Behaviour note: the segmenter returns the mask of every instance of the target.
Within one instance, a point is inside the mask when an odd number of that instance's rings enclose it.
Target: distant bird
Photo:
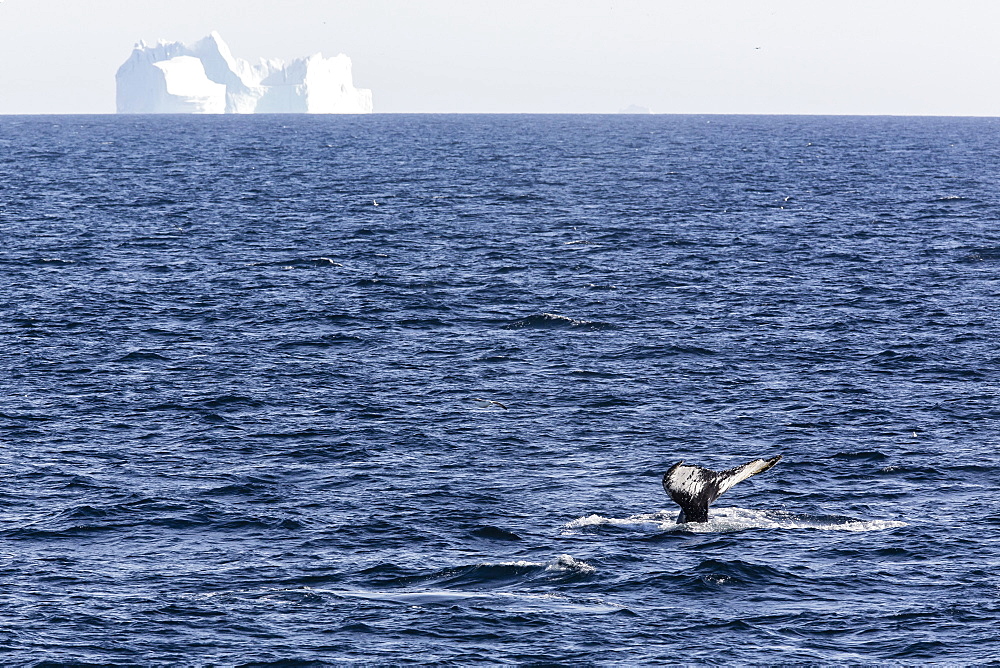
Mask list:
[[[708,521],[708,507],[723,493],[737,483],[772,467],[781,459],[781,454],[768,460],[758,459],[737,467],[719,472],[692,465],[684,465],[683,461],[672,466],[663,476],[662,483],[664,489],[681,508],[677,523],[702,523]]]
[[[500,407],[505,410],[509,410],[505,405],[498,401],[490,400],[479,398],[473,398],[473,400],[479,402],[484,403],[488,405],[492,404]]]
[[[379,206],[379,203],[375,200],[373,198],[373,205],[375,206]]]

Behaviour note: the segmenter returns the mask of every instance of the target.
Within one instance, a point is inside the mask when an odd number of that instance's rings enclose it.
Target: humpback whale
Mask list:
[[[781,459],[781,455],[769,459],[758,459],[734,468],[719,472],[692,465],[684,465],[683,461],[673,465],[663,476],[662,483],[664,489],[674,502],[681,506],[681,510],[676,523],[694,522],[699,523],[708,521],[708,507],[723,493],[739,482],[771,468]]]

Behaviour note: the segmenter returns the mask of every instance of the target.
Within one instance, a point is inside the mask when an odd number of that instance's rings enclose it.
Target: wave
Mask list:
[[[476,537],[494,540],[511,541],[519,541],[523,539],[515,533],[490,525],[485,525],[472,530],[470,534]]]
[[[144,361],[172,361],[170,358],[151,351],[144,351],[140,350],[131,352],[114,361],[121,362]]]
[[[199,529],[225,532],[268,531],[272,530],[297,531],[303,529],[303,524],[290,516],[279,514],[262,514],[248,515],[217,508],[210,504],[195,504],[179,501],[142,497],[134,500],[104,505],[77,504],[25,524],[4,529],[0,534],[9,539],[50,539],[75,538],[105,533],[133,534],[140,527],[159,527],[184,530]],[[251,480],[242,489],[235,485],[206,492],[204,496],[243,496],[252,495],[265,502],[275,499],[267,487]],[[63,489],[90,488],[95,485],[87,481],[74,479]]]
[[[607,526],[640,531],[684,531],[698,533],[719,533],[740,531],[750,529],[806,529],[832,531],[849,531],[854,532],[879,531],[907,526],[906,522],[886,520],[861,520],[844,516],[799,515],[782,511],[765,511],[736,508],[721,507],[712,509],[708,522],[680,524],[676,522],[677,511],[660,511],[653,513],[632,515],[626,518],[615,518],[594,514],[576,519],[564,525],[565,532],[592,527]]]
[[[224,592],[210,592],[199,595],[200,598],[217,597],[221,595],[245,597],[255,600],[301,600],[304,596],[309,598],[356,599],[408,606],[419,606],[474,607],[480,611],[491,608],[508,612],[561,612],[591,614],[632,614],[625,606],[594,597],[578,597],[557,593],[536,593],[501,591],[494,592],[470,591],[448,588],[432,588],[401,591],[377,591],[366,589],[333,589],[308,587],[296,588],[270,589],[258,591]]]
[[[294,257],[273,261],[263,261],[250,263],[248,266],[253,267],[305,268],[342,267],[344,265],[328,257]]]
[[[560,593],[543,593],[511,591],[504,589],[514,581],[537,580],[563,582],[581,575],[589,575],[597,572],[594,567],[567,554],[561,554],[548,561],[519,560],[481,563],[437,570],[424,576],[402,575],[408,569],[392,564],[382,564],[367,570],[366,574],[391,577],[387,578],[377,577],[366,587],[347,589],[318,588],[310,585],[256,591],[227,592],[253,598],[296,598],[304,596],[332,596],[336,598],[358,599],[399,604],[408,606],[461,605],[523,611],[565,611],[602,614],[628,612],[623,606],[588,597],[573,597]],[[226,592],[210,592],[203,596],[217,596]]]
[[[597,571],[592,565],[566,554],[562,554],[547,562],[521,560],[497,562],[487,562],[444,568],[430,571],[389,563],[380,564],[362,572],[368,579],[367,585],[380,588],[411,588],[417,586],[444,588],[490,588],[517,582],[540,581],[548,583],[558,582],[563,583],[592,575]]]
[[[502,326],[502,329],[512,330],[519,329],[569,329],[598,330],[615,329],[614,325],[596,321],[578,320],[560,315],[548,313],[542,313],[528,316],[511,322]]]

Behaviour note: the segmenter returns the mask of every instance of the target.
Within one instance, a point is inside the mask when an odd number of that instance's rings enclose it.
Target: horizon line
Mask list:
[[[389,116],[411,115],[438,116],[450,115],[455,116],[605,116],[639,117],[662,116],[707,116],[730,117],[736,116],[797,117],[876,117],[899,118],[1000,118],[1000,113],[993,115],[974,113],[942,114],[926,113],[869,113],[835,112],[820,113],[814,112],[660,112],[637,113],[627,112],[558,111],[554,112],[510,111],[464,111],[454,112],[432,111],[400,111],[382,112],[375,111],[368,113],[223,113],[213,114],[191,113],[129,113],[107,112],[42,112],[0,113],[0,117],[49,116],[106,116],[129,117],[243,117],[258,116],[281,117],[364,117],[376,115]]]

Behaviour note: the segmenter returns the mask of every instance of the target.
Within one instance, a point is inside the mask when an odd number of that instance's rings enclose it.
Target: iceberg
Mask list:
[[[190,46],[177,42],[160,42],[154,45],[139,42],[128,59],[116,72],[117,113],[132,114],[165,113],[285,113],[350,114],[371,113],[373,109],[371,90],[354,88],[351,59],[343,53],[327,59],[319,53],[287,63],[277,59],[261,59],[257,65],[234,57],[220,35],[214,32]]]
[[[651,114],[653,113],[651,109],[647,107],[635,104],[631,104],[626,107],[619,110],[619,114]]]

